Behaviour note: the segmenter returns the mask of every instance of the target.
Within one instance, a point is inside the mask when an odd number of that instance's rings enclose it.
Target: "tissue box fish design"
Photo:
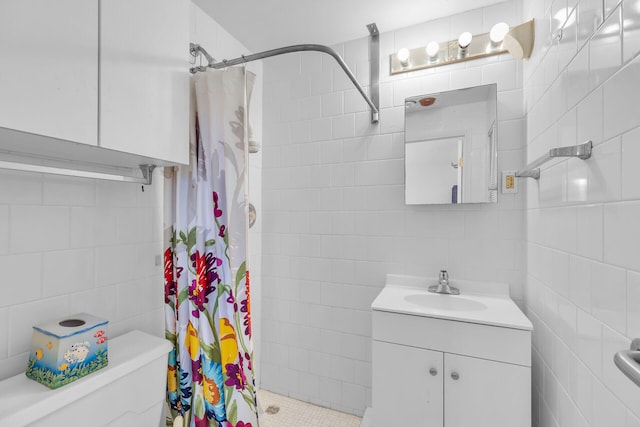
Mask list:
[[[32,343],[26,375],[30,378],[50,388],[55,389],[85,376],[108,365],[108,355],[107,320],[85,313],[80,313],[69,317],[53,321],[49,323],[33,327]]]

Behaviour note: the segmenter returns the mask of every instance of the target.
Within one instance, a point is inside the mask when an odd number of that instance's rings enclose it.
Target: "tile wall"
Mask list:
[[[524,0],[524,17],[536,19],[536,45],[533,56],[524,66],[524,90],[527,115],[527,158],[534,159],[550,148],[593,140],[593,157],[587,161],[575,159],[547,163],[538,182],[529,181],[527,185],[527,259],[526,302],[528,314],[534,324],[534,427],[640,426],[640,390],[618,371],[613,362],[614,352],[629,348],[630,339],[640,336],[640,183],[636,166],[640,161],[640,115],[636,106],[640,94],[640,1],[636,0]]]
[[[17,172],[0,171],[0,268],[2,272],[0,307],[0,380],[25,371],[30,345],[33,325],[80,312],[88,312],[108,319],[111,337],[136,329],[163,336],[163,303],[162,266],[156,266],[156,256],[162,253],[161,214],[162,186],[155,184],[141,191],[141,185]]]
[[[263,321],[262,384],[264,388],[318,404],[361,415],[371,400],[371,327],[370,304],[384,285],[387,272],[435,277],[441,268],[448,268],[451,278],[500,281],[510,283],[512,296],[521,303],[524,297],[525,258],[524,247],[524,194],[500,195],[498,205],[404,206],[403,122],[404,100],[407,96],[491,83],[498,83],[499,170],[518,169],[524,163],[525,131],[521,62],[504,55],[390,77],[388,56],[399,48],[424,46],[432,39],[443,41],[456,38],[461,32],[486,33],[497,22],[519,23],[521,11],[517,0],[390,32],[381,27],[381,123],[371,126],[368,107],[332,58],[312,51],[264,60],[263,235]],[[364,38],[334,46],[365,86],[369,80],[368,38]]]

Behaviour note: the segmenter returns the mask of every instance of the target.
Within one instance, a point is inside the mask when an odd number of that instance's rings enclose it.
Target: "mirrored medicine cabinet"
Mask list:
[[[410,97],[405,99],[405,201],[407,205],[430,204],[497,203],[497,134],[496,130],[497,112],[497,84],[487,85]]]

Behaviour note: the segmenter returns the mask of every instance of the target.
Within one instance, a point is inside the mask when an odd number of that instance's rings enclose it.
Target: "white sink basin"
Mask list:
[[[489,307],[483,303],[463,296],[455,295],[446,295],[431,293],[417,293],[404,296],[404,300],[411,304],[419,306],[429,307],[440,310],[465,311],[472,311],[485,310]]]
[[[437,278],[425,278],[389,274],[387,278],[387,283],[383,289],[371,305],[373,310],[458,321],[511,328],[526,330],[532,330],[532,324],[509,296],[509,289],[508,284],[475,282],[460,280],[452,280],[451,285],[460,289],[460,295],[448,295],[427,292],[429,286],[437,283]]]

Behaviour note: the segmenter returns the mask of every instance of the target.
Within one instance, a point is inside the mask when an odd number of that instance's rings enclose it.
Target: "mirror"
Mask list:
[[[497,107],[497,84],[482,86],[409,97],[405,101],[405,203],[409,205],[420,204],[497,203],[497,140],[496,129]]]

